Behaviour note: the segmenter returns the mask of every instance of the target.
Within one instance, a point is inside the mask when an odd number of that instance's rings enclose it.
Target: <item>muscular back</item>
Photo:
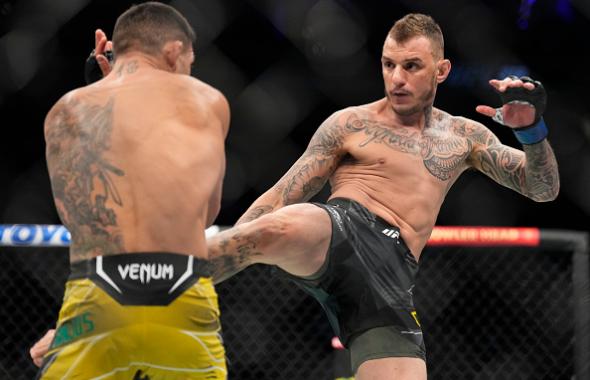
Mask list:
[[[75,261],[95,256],[119,253],[163,251],[206,256],[204,230],[213,220],[218,212],[221,182],[224,174],[224,139],[227,132],[229,113],[225,99],[215,90],[191,77],[148,68],[137,68],[132,61],[96,84],[72,92],[60,99],[47,116],[45,127],[48,166],[55,202],[62,221],[72,235],[71,260]]]

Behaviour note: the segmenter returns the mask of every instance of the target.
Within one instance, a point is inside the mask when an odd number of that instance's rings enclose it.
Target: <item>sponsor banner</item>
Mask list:
[[[64,226],[58,225],[29,225],[24,224],[20,225],[0,225],[0,241],[2,246],[69,246],[71,239],[70,233]]]
[[[452,245],[471,246],[538,246],[540,242],[540,232],[538,228],[523,228],[501,227],[435,227],[428,242],[430,246]]]
[[[0,246],[25,246],[48,247],[66,247],[70,245],[71,239],[70,232],[62,225],[43,225],[21,224],[5,224],[0,226]],[[211,237],[222,230],[219,226],[214,225],[205,230],[206,237]]]
[[[540,232],[538,228],[506,227],[435,227],[427,244],[433,246],[440,245],[489,246],[500,245],[538,246],[540,241]],[[71,239],[70,233],[64,226],[58,225],[0,225],[0,246],[40,246],[63,247],[69,246]],[[211,226],[206,231],[206,236],[211,237],[223,228],[219,226]],[[390,231],[382,231],[389,236]]]

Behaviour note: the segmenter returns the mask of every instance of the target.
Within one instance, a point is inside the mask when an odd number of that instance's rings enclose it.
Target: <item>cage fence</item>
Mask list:
[[[437,227],[422,255],[414,295],[426,342],[429,379],[490,379],[533,380],[590,379],[590,280],[587,233],[529,228],[455,227]],[[322,380],[353,377],[349,370],[347,352],[333,347],[331,329],[320,306],[293,284],[274,274],[271,266],[255,265],[217,286],[230,379],[305,379]],[[61,226],[31,225],[2,225],[0,229],[0,321],[0,379],[33,379],[37,370],[29,358],[29,347],[55,324],[69,270],[68,255],[69,233]],[[208,231],[212,234],[225,227],[215,227]]]

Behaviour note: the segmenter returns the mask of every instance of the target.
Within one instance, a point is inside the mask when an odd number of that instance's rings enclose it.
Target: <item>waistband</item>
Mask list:
[[[88,278],[105,291],[120,304],[127,305],[167,305],[201,278],[211,276],[207,260],[188,255],[159,252],[148,252],[146,253],[128,253],[104,256],[98,256],[94,258],[77,262],[71,264],[71,273],[68,280]]]
[[[342,208],[348,211],[352,211],[357,213],[369,220],[380,224],[386,227],[399,231],[399,227],[392,224],[379,216],[375,214],[360,203],[354,200],[346,198],[332,198],[326,203],[341,208]]]
[[[369,210],[362,204],[354,200],[346,198],[332,198],[327,203],[327,204],[356,214],[366,221],[369,222],[372,227],[376,227],[383,234],[391,238],[396,239],[403,248],[410,253],[412,259],[415,260],[403,238],[401,235],[401,231],[399,227],[392,224]]]

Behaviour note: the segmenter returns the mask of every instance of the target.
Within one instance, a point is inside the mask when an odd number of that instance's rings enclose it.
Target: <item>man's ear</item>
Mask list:
[[[183,42],[178,40],[170,41],[166,42],[163,48],[163,52],[165,60],[168,65],[172,71],[175,71],[178,59],[182,53],[184,48]]]
[[[437,62],[437,83],[441,83],[445,81],[449,74],[451,69],[451,64],[450,60],[446,59],[442,59]]]

